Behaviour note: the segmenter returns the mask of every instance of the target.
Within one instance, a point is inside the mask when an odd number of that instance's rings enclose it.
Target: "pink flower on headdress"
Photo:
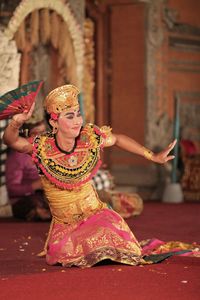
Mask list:
[[[51,113],[50,115],[52,120],[56,120],[54,121],[58,120],[58,114],[54,113]]]

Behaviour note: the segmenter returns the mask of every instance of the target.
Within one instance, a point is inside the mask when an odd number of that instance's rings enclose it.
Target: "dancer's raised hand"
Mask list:
[[[22,125],[25,122],[30,119],[33,113],[35,106],[35,102],[34,102],[31,107],[30,110],[24,110],[24,112],[19,114],[17,114],[13,116],[13,121],[14,119],[17,123]]]
[[[168,145],[165,149],[158,153],[154,154],[153,155],[151,159],[153,161],[157,163],[158,163],[162,164],[167,162],[175,158],[175,156],[173,155],[169,155],[169,154],[171,151],[175,146],[177,142],[177,140],[174,140],[173,142]]]

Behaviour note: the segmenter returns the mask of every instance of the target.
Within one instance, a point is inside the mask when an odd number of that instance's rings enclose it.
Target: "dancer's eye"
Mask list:
[[[77,117],[81,117],[82,116],[80,111],[77,112]]]
[[[65,115],[67,119],[73,119],[74,117],[74,113],[68,113]]]

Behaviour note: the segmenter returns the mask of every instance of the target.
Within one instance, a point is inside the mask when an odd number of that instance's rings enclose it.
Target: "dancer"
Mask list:
[[[112,133],[110,127],[104,126],[100,128],[93,124],[87,124],[83,127],[83,119],[80,112],[78,98],[79,91],[74,85],[65,85],[55,89],[49,93],[44,102],[45,109],[50,116],[49,123],[53,130],[32,138],[26,139],[19,136],[19,129],[31,116],[34,106],[29,111],[14,115],[4,134],[4,143],[18,151],[30,154],[37,167],[52,215],[52,221],[43,253],[48,264],[54,265],[59,263],[68,267],[75,265],[81,267],[89,267],[101,261],[106,259],[131,265],[137,265],[144,262],[141,246],[122,217],[115,212],[100,200],[90,180],[101,165],[100,156],[101,149],[116,145],[129,152],[134,153],[154,162],[162,164],[174,158],[169,152],[174,148],[176,141],[172,142],[167,148],[156,154],[142,146],[134,140],[124,135]]]

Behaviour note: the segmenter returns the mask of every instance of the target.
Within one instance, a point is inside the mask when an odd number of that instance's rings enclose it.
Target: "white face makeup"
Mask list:
[[[83,119],[81,113],[80,114],[80,109],[79,107],[75,109],[73,109],[73,108],[66,111],[61,112],[58,119],[58,130],[66,136],[70,138],[76,138],[79,134],[83,123]]]

